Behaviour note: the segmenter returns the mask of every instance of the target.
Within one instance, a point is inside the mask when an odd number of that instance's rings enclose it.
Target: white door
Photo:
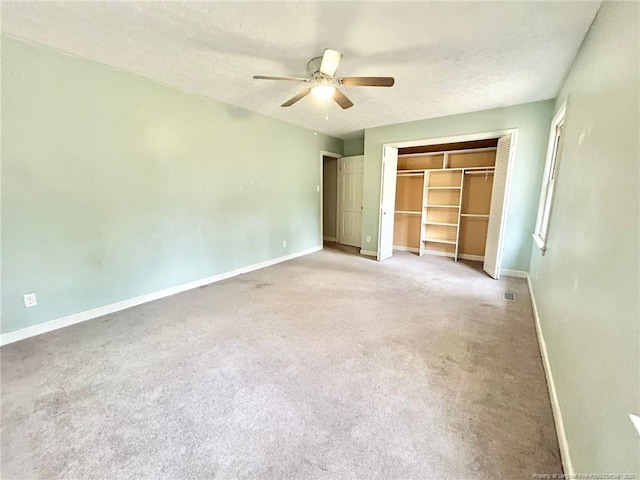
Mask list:
[[[501,261],[507,210],[509,177],[510,177],[510,157],[513,150],[512,146],[513,138],[512,134],[499,138],[497,147],[494,177],[488,224],[486,246],[485,250],[483,270],[495,279],[499,279],[500,275]]]
[[[378,253],[377,259],[381,261],[391,257],[393,253],[394,218],[396,187],[396,182],[398,155],[398,149],[393,147],[385,146],[383,154],[382,179],[381,192],[380,219]]]
[[[363,172],[364,156],[353,156],[339,158],[338,193],[338,207],[339,211],[338,228],[338,243],[359,247],[361,246],[362,226],[363,190]]]

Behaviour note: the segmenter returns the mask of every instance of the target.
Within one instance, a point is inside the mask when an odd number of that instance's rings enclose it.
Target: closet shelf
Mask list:
[[[458,170],[463,170],[467,171],[482,170],[494,171],[495,170],[495,166],[494,166],[488,165],[490,166],[486,166],[468,167],[458,168]]]
[[[456,227],[459,225],[456,223],[452,223],[438,222],[430,221],[426,221],[422,224],[428,225],[441,226]]]
[[[416,172],[418,173],[411,171],[405,171],[399,170],[397,175],[403,177],[423,177],[424,175],[424,171]]]
[[[481,168],[483,169],[471,170],[468,171],[466,169],[464,172],[465,175],[492,175],[496,174],[494,168]]]
[[[397,174],[418,173],[422,173],[426,172],[433,173],[447,172],[454,171],[459,172],[463,171],[484,170],[494,171],[496,166],[492,166],[488,166],[468,167],[461,167],[433,168],[411,169],[397,169]]]
[[[458,209],[461,207],[458,205],[444,205],[432,204],[428,204],[424,206],[427,208],[433,208],[431,207],[438,208],[451,208]]]
[[[452,240],[436,238],[431,238],[427,237],[422,239],[423,242],[438,243],[449,244],[456,245],[456,240]]]
[[[442,187],[440,186],[436,187],[432,187],[428,186],[424,188],[430,190],[459,190],[462,188],[459,186],[446,186]]]
[[[393,213],[399,214],[416,215],[421,215],[421,212],[419,211],[396,211]]]
[[[432,156],[436,156],[446,154],[460,154],[460,153],[464,154],[484,152],[493,152],[498,149],[495,147],[483,147],[479,148],[468,148],[448,150],[442,150],[434,152],[422,152],[410,153],[398,154],[398,158],[417,157]]]
[[[489,215],[487,214],[466,214],[462,213],[461,216],[462,217],[467,217],[484,218],[489,218]]]

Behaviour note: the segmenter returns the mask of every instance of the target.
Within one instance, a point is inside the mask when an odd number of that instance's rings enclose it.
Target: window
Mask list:
[[[544,172],[537,219],[535,231],[533,237],[539,248],[544,252],[546,248],[549,225],[558,170],[559,161],[561,157],[562,140],[566,107],[566,101],[553,119],[551,127],[547,155]]]

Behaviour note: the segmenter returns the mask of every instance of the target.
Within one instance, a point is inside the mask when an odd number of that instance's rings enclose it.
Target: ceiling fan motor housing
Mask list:
[[[322,57],[315,57],[310,60],[307,64],[307,72],[312,76],[319,73],[320,68],[322,60]]]

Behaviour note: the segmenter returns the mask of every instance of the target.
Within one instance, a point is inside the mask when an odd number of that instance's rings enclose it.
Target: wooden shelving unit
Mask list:
[[[457,259],[457,245],[458,241],[460,212],[463,187],[462,178],[462,171],[443,168],[425,171],[423,194],[423,210],[420,245],[420,256],[433,250],[453,253],[454,258]],[[444,167],[448,161],[446,153],[443,159]]]
[[[488,223],[488,203],[481,201],[482,205],[470,204],[464,190],[471,185],[473,190],[485,194],[483,187],[467,181],[467,175],[479,178],[493,175],[496,148],[483,148],[420,154],[402,155],[398,157],[398,188],[396,198],[396,218],[400,223],[402,232],[394,236],[394,244],[403,242],[408,245],[401,247],[420,254],[432,254],[450,256],[457,261],[460,251],[461,228],[463,223],[468,230],[467,222],[474,222],[472,231],[483,233],[476,223],[481,222]],[[421,200],[421,211],[414,209],[419,196]],[[413,237],[415,230],[419,230],[419,240]],[[418,184],[421,179],[422,186],[420,193]],[[488,201],[490,204],[490,184]],[[486,228],[484,234],[486,241]]]

